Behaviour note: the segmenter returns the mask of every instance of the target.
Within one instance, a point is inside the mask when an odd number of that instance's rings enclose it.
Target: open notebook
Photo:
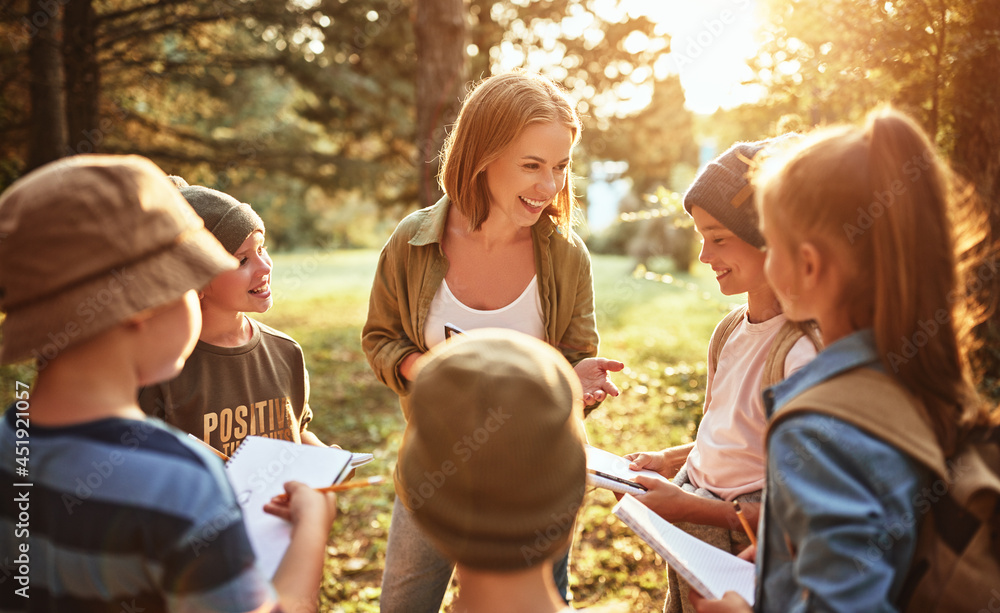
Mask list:
[[[685,579],[694,589],[707,598],[719,599],[728,591],[735,591],[752,606],[754,602],[755,588],[755,568],[753,564],[695,538],[668,522],[630,495],[626,495],[613,509],[614,514],[654,548],[677,573]]]
[[[256,436],[247,436],[226,464],[226,472],[241,507],[250,541],[257,559],[257,565],[268,578],[273,576],[290,542],[292,526],[287,521],[264,512],[262,507],[273,497],[284,492],[284,483],[288,481],[300,481],[312,487],[324,487],[341,482],[351,471],[352,452],[340,449],[297,444],[292,442]]]
[[[585,448],[587,459],[587,484],[593,486],[624,494],[641,495],[645,493],[646,489],[634,482],[634,478],[638,475],[643,474],[647,476],[663,478],[657,473],[647,470],[632,471],[629,467],[630,462],[615,454],[592,446],[588,444]]]

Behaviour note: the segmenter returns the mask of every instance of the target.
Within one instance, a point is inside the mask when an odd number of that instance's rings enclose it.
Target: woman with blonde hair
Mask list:
[[[789,319],[816,319],[827,345],[810,364],[764,393],[770,421],[767,442],[767,481],[757,565],[756,611],[895,611],[905,604],[904,585],[913,561],[922,520],[937,498],[927,494],[934,479],[932,456],[944,462],[970,427],[989,424],[989,415],[971,383],[967,361],[968,331],[977,318],[966,307],[962,277],[967,251],[982,233],[954,224],[966,209],[948,171],[925,134],[912,120],[895,110],[873,113],[863,127],[837,127],[819,131],[785,155],[768,160],[756,180],[762,213],[762,231],[768,246],[765,271]],[[749,610],[749,606],[732,592],[721,601],[698,601],[698,611]]]
[[[544,76],[518,71],[484,79],[467,97],[443,149],[440,181],[446,195],[437,204],[409,215],[399,225],[382,251],[371,293],[368,317],[362,336],[363,349],[376,376],[398,394],[405,419],[410,420],[409,391],[416,361],[433,346],[446,340],[446,323],[464,330],[490,327],[516,330],[549,343],[561,352],[579,376],[587,406],[619,393],[606,373],[624,368],[620,362],[596,357],[598,348],[591,264],[588,250],[570,226],[576,203],[571,180],[571,156],[582,126],[567,95]],[[396,477],[396,494],[382,583],[381,611],[438,611],[454,565],[434,548],[413,520],[412,511],[435,491],[407,492]],[[502,427],[502,412],[495,421],[469,434],[469,444],[454,453],[456,463],[489,442],[489,427]],[[567,554],[554,566],[560,594],[567,595]],[[443,468],[438,480],[450,477]]]

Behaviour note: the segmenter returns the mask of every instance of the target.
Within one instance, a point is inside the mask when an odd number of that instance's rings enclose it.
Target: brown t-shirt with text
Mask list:
[[[199,341],[179,376],[167,382],[149,386],[140,390],[139,403],[145,412],[198,437],[219,451],[230,456],[244,437],[251,435],[301,442],[299,435],[313,416],[308,403],[309,383],[302,350],[295,340],[280,332],[249,318],[253,335],[248,343],[239,347],[220,347]]]

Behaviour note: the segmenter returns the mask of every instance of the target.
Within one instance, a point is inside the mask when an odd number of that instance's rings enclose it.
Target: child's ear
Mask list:
[[[803,290],[809,290],[819,287],[821,279],[823,267],[822,253],[812,242],[803,242],[799,244],[798,264],[799,268],[799,276],[802,281],[802,286]]]

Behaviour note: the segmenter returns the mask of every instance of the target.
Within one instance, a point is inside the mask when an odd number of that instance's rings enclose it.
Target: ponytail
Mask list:
[[[874,300],[873,325],[877,347],[884,366],[909,389],[922,399],[943,447],[948,451],[954,447],[963,409],[972,400],[965,361],[958,345],[958,330],[963,320],[960,295],[956,294],[956,254],[949,213],[949,178],[946,168],[936,155],[932,145],[918,126],[906,116],[889,111],[870,116],[865,134],[869,142],[870,182],[872,193],[887,200],[883,215],[871,228]]]
[[[786,240],[810,240],[846,257],[853,275],[842,301],[855,328],[873,327],[878,352],[884,368],[922,401],[944,451],[953,451],[963,426],[985,421],[986,411],[971,382],[968,357],[970,330],[983,313],[968,308],[969,293],[960,283],[970,244],[981,244],[982,222],[971,236],[964,225],[961,244],[956,244],[956,222],[975,219],[948,169],[923,131],[909,117],[890,109],[872,113],[863,128],[843,127],[820,130],[762,175],[759,191],[765,207],[776,206]]]

